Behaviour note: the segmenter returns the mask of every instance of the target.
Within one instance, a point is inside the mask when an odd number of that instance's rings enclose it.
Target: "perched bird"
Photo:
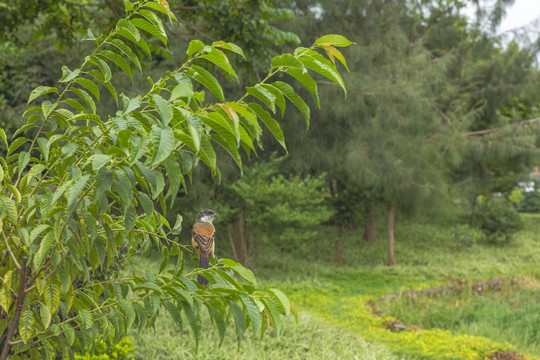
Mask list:
[[[219,215],[212,210],[207,209],[201,211],[197,217],[193,226],[192,233],[192,244],[194,249],[198,249],[199,259],[199,268],[207,269],[209,266],[209,261],[208,256],[211,255],[215,258],[214,252],[215,244],[215,229],[212,223],[212,221]],[[197,281],[202,285],[208,285],[208,280],[199,274],[197,276]]]

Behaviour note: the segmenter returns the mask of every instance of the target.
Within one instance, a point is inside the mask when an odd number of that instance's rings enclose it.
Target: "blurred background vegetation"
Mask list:
[[[481,1],[477,0],[173,0],[168,3],[183,25],[166,29],[172,34],[169,49],[158,42],[152,44],[152,58],[146,65],[148,74],[157,73],[181,61],[189,39],[232,41],[247,50],[248,61],[240,64],[240,83],[247,84],[262,76],[276,50],[285,51],[328,33],[339,33],[357,43],[345,51],[347,62],[335,54],[336,61],[349,70],[344,79],[348,89],[347,96],[321,78],[304,92],[313,94],[311,107],[328,104],[312,113],[308,132],[301,114],[287,110],[282,121],[288,154],[269,136],[262,141],[266,151],[243,160],[248,165],[242,175],[228,157],[222,157],[221,174],[213,179],[205,167],[195,167],[186,193],[181,193],[167,216],[173,222],[179,212],[187,220],[178,241],[189,242],[190,220],[204,207],[218,211],[217,257],[230,257],[253,269],[265,283],[278,285],[297,295],[297,303],[306,311],[299,326],[286,324],[283,338],[273,337],[267,343],[248,342],[238,354],[228,344],[211,358],[336,358],[388,359],[405,355],[409,358],[466,358],[465,350],[458,353],[417,350],[406,346],[406,337],[389,340],[375,331],[357,331],[340,317],[349,300],[375,301],[387,292],[434,286],[460,279],[525,276],[520,287],[510,282],[502,299],[467,292],[453,295],[448,302],[422,298],[384,303],[373,321],[373,312],[358,310],[358,322],[366,321],[366,329],[384,328],[384,316],[393,316],[410,325],[449,331],[436,335],[448,342],[461,334],[481,335],[497,343],[471,339],[472,359],[493,356],[498,351],[540,353],[540,319],[528,316],[538,311],[531,301],[511,302],[524,295],[527,300],[538,294],[540,274],[535,268],[540,256],[534,230],[539,218],[518,212],[540,212],[540,195],[537,191],[540,137],[540,85],[538,29],[514,34],[497,34],[496,29],[512,0]],[[18,130],[29,92],[38,85],[51,85],[60,77],[62,64],[71,67],[86,47],[79,40],[89,27],[97,34],[110,28],[124,8],[120,0],[0,0],[0,124],[9,136]],[[175,359],[197,357],[185,331],[180,331],[166,318],[153,333],[134,335],[134,352],[138,358]],[[127,77],[122,80],[126,92],[147,88],[147,80],[135,75],[133,83]],[[503,329],[510,325],[517,308],[520,312],[514,335],[506,337],[486,328]],[[477,9],[473,17],[464,15],[467,4]],[[150,259],[132,266],[156,266]],[[493,322],[473,321],[481,313]],[[339,343],[327,339],[342,330]],[[235,88],[230,85],[228,97],[235,98]],[[465,301],[457,313],[453,304]],[[416,311],[428,304],[431,312]],[[101,106],[116,107],[112,99]],[[498,317],[488,315],[496,307]],[[167,339],[158,345],[153,338]]]

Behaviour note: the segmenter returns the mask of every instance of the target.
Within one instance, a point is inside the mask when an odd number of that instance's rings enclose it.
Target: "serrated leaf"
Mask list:
[[[282,308],[283,312],[284,315],[288,316],[290,312],[290,308],[291,308],[289,300],[287,297],[281,290],[277,289],[269,289],[268,292],[273,295],[277,298]]]
[[[103,50],[97,55],[109,60],[115,64],[119,67],[126,73],[128,74],[133,84],[133,77],[132,70],[128,63],[127,62],[122,56],[115,53],[109,50]]]
[[[19,335],[24,342],[28,341],[33,333],[35,322],[33,314],[31,307],[27,306],[22,312],[19,321],[18,327],[19,331]]]
[[[134,26],[130,20],[126,19],[120,19],[117,24],[118,29],[117,33],[133,41],[134,42],[136,42],[140,40],[140,34],[136,27]]]
[[[100,92],[98,86],[92,81],[88,79],[84,78],[79,78],[75,80],[76,83],[80,85],[86,89],[99,101],[100,97]]]
[[[126,96],[122,95],[123,104],[124,106],[122,111],[122,115],[125,115],[132,112],[140,107],[141,101],[141,96],[139,95],[133,98],[129,98]]]
[[[250,103],[249,106],[257,115],[265,125],[270,131],[274,137],[283,148],[287,150],[283,133],[279,124],[275,119],[257,103]]]
[[[45,119],[49,116],[52,111],[57,107],[58,103],[53,103],[48,100],[46,100],[42,102],[41,106],[43,115]]]
[[[136,318],[136,314],[135,310],[130,302],[124,299],[119,299],[119,302],[124,313],[126,317],[126,329],[130,329],[133,324]]]
[[[273,322],[276,327],[278,335],[280,334],[281,328],[281,324],[280,311],[278,307],[275,302],[277,302],[277,300],[265,298],[263,298],[262,301],[264,304],[266,309],[271,317],[271,318]]]
[[[148,290],[154,291],[159,293],[162,294],[163,292],[159,286],[155,284],[150,282],[145,282],[147,283],[143,283],[135,285],[133,288],[134,291],[139,289]]]
[[[158,127],[157,125],[153,125],[151,135],[152,142],[153,148],[153,155],[151,163],[152,167],[160,163],[166,159],[174,149],[174,145],[175,141],[173,131],[168,127]]]
[[[341,76],[332,63],[321,55],[313,51],[309,51],[309,55],[298,58],[304,65],[306,67],[316,72],[334,82],[340,86],[343,90],[346,96],[348,94]]]
[[[1,127],[0,130],[0,136],[4,142],[7,148],[8,144],[7,139],[5,132]]]
[[[187,55],[190,56],[197,52],[202,50],[205,48],[205,44],[201,41],[196,39],[190,41],[188,48],[186,52]]]
[[[297,80],[303,85],[304,85],[309,92],[313,95],[316,101],[318,108],[320,108],[320,102],[318,94],[318,89],[316,81],[306,72],[296,69],[287,69],[286,72],[292,76]]]
[[[61,83],[68,82],[72,80],[77,77],[80,73],[80,69],[78,69],[78,68],[72,71],[66,66],[63,66],[62,69],[62,76],[60,80],[58,81]]]
[[[196,342],[196,348],[198,348],[202,333],[201,330],[201,321],[199,315],[194,311],[190,305],[183,301],[181,301],[180,304],[185,313],[191,327],[193,331]]]
[[[346,47],[354,43],[352,42],[345,37],[341,35],[333,34],[329,34],[318,38],[315,42],[316,45],[324,45],[326,44],[334,46],[342,47]]]
[[[49,307],[42,303],[40,303],[40,314],[42,323],[44,328],[47,329],[49,326],[51,322],[52,316]]]
[[[177,325],[181,328],[183,328],[183,325],[180,311],[178,309],[173,303],[167,300],[166,299],[163,303],[165,307]]]
[[[326,52],[328,56],[334,65],[335,65],[334,57],[338,59],[345,67],[349,72],[349,69],[346,62],[346,61],[344,57],[339,50],[338,50],[334,47],[330,45],[322,45],[322,47]]]
[[[92,167],[95,172],[97,172],[109,162],[112,158],[112,156],[103,154],[97,154],[90,156],[87,161],[87,163],[92,163]]]
[[[225,102],[223,90],[221,86],[215,77],[209,72],[205,69],[197,65],[193,65],[184,73],[204,86],[214,94],[221,102]]]
[[[172,235],[176,235],[180,234],[182,227],[183,217],[179,214],[177,214],[177,216],[175,224],[172,229],[171,232]]]
[[[221,41],[215,41],[217,42],[213,42],[212,46],[217,47],[219,47],[235,53],[243,57],[244,60],[248,60],[247,59],[243,51],[240,47],[233,43],[228,43]]]
[[[231,145],[229,141],[225,139],[220,135],[216,133],[214,133],[209,137],[223,147],[235,161],[239,169],[242,170],[242,160],[239,154],[238,149],[236,146]]]
[[[91,29],[87,29],[87,33],[85,35],[81,40],[82,41],[88,41],[97,40],[97,39],[93,33]]]
[[[110,68],[107,63],[103,60],[94,55],[89,55],[91,56],[87,57],[88,61],[97,66],[101,72],[103,76],[103,83],[109,83],[110,79],[111,79],[112,75]]]
[[[96,112],[96,107],[95,103],[90,95],[84,90],[73,87],[69,89],[76,94],[82,99],[86,102],[91,109],[93,114],[97,113]],[[73,122],[75,121],[72,117],[71,121]]]
[[[9,219],[15,224],[17,220],[17,208],[13,200],[8,198],[4,196],[0,196],[0,202],[4,211],[7,213]]]
[[[256,280],[254,275],[252,271],[246,268],[240,264],[230,259],[220,259],[219,262],[220,263],[229,267],[239,275],[250,282],[255,285],[256,284]]]
[[[210,52],[202,55],[201,57],[209,61],[217,66],[227,73],[232,76],[239,82],[237,75],[232,66],[228,58],[222,51],[212,48]]]
[[[61,325],[64,335],[65,336],[67,340],[69,345],[73,345],[75,338],[75,332],[73,328],[69,323],[65,322],[66,323],[62,323]]]
[[[243,335],[246,329],[246,323],[244,315],[241,308],[240,307],[237,303],[231,300],[230,299],[229,303],[231,310],[232,313],[235,320],[236,330],[238,343],[238,347],[240,347],[241,342],[243,338]]]
[[[258,99],[275,113],[275,103],[276,97],[270,92],[264,88],[262,87],[246,87],[247,92]]]
[[[31,230],[29,237],[29,242],[32,244],[42,232],[50,228],[50,225],[46,224],[42,224]]]
[[[169,250],[167,247],[163,247],[161,251],[161,262],[160,267],[158,273],[159,273],[163,272],[166,268],[168,264],[169,260]]]
[[[201,134],[200,150],[199,155],[201,158],[208,166],[212,171],[216,171],[216,155],[211,143],[210,142],[208,136],[204,133],[202,136]]]
[[[88,309],[84,308],[83,308],[78,310],[78,311],[81,321],[82,328],[87,330],[91,328],[93,324],[93,317],[91,313]]]
[[[45,283],[43,290],[43,297],[45,304],[51,309],[51,313],[55,313],[60,301],[60,289],[57,284],[51,281]]]
[[[75,205],[80,199],[81,194],[85,187],[91,175],[87,174],[76,180],[70,188],[69,192],[68,193],[68,206],[67,204],[68,209],[71,209],[73,205]]]
[[[113,45],[121,51],[136,65],[138,69],[142,72],[142,68],[139,59],[136,54],[132,51],[130,47],[127,45],[121,40],[117,39],[113,39],[112,41],[111,39],[111,44]]]
[[[275,98],[275,103],[281,111],[282,116],[283,118],[284,114],[286,106],[286,102],[285,98],[281,92],[276,88],[270,84],[263,84],[259,87],[265,88],[264,89],[272,94]]]
[[[246,309],[253,328],[254,334],[255,335],[260,331],[261,327],[262,320],[260,311],[257,305],[250,296],[243,294],[239,294],[240,298]]]
[[[274,67],[279,67],[296,68],[301,70],[304,69],[304,65],[294,56],[291,54],[284,53],[286,54],[279,55],[272,58],[271,62],[271,66]]]
[[[306,104],[301,98],[300,96],[295,93],[293,88],[289,84],[279,81],[277,81],[271,84],[282,92],[284,96],[290,100],[300,111],[304,117],[304,118],[309,128],[310,110]]]
[[[162,97],[156,94],[153,94],[152,97],[155,103],[155,105],[161,117],[164,126],[167,126],[172,119],[173,117],[173,111],[171,105]]]
[[[162,33],[155,25],[146,20],[139,18],[135,18],[131,20],[131,21],[133,25],[157,38],[163,43],[166,48],[167,46],[167,37],[165,32]]]
[[[55,87],[44,86],[40,86],[38,87],[32,91],[27,102],[27,104],[28,104],[37,98],[43,95],[50,93],[57,93],[58,89]]]

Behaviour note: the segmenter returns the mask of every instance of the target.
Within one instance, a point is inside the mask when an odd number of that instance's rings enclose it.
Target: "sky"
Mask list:
[[[506,16],[503,19],[499,29],[499,33],[500,33],[525,25],[529,24],[530,22],[540,18],[540,0],[516,0],[513,6],[507,10]]]

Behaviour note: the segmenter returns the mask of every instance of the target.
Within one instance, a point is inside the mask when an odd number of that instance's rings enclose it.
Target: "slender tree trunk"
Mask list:
[[[394,240],[395,218],[395,206],[394,202],[392,202],[389,209],[388,216],[388,266],[391,266],[395,264],[394,253]]]
[[[248,263],[248,257],[246,240],[244,230],[243,219],[241,215],[234,223],[234,229],[233,233],[234,239],[233,238],[234,247],[234,251],[236,256],[236,260],[244,266],[247,267]]]
[[[365,228],[364,234],[363,237],[366,242],[374,243],[376,239],[377,217],[377,208],[375,203],[374,202],[371,206],[370,213],[371,217],[370,222]]]
[[[334,259],[334,263],[337,265],[341,266],[343,261],[343,255],[345,243],[347,235],[347,231],[344,224],[343,223],[340,227],[339,234],[338,238],[335,244]]]
[[[26,295],[27,266],[27,258],[28,257],[24,256],[22,261],[20,274],[19,285],[16,301],[16,306],[14,315],[9,324],[4,345],[3,346],[2,352],[0,355],[0,360],[6,360],[8,356],[11,345],[12,338],[16,328],[17,328],[21,315]]]

